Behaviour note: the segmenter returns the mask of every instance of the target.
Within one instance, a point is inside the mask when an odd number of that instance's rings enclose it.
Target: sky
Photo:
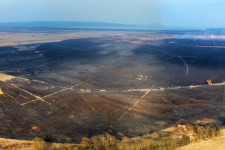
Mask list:
[[[225,0],[0,0],[0,22],[14,22],[37,21],[95,21],[116,23],[131,24],[149,24],[156,23],[164,25],[180,27],[225,27]]]

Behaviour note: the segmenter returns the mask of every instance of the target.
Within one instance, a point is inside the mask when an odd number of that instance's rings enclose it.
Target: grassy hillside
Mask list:
[[[218,137],[208,140],[195,143],[188,144],[188,145],[177,148],[177,150],[224,150],[225,148],[225,134],[224,136],[225,130],[223,130],[223,136]]]
[[[92,137],[91,138],[83,137],[81,144],[70,144],[50,143],[44,142],[41,138],[36,138],[32,141],[6,139],[0,138],[0,149],[9,150],[151,150],[161,150],[176,149],[181,150],[202,149],[206,149],[211,150],[211,148],[222,149],[225,145],[224,146],[225,136],[225,131],[211,125],[204,126],[192,125],[188,124],[186,125],[179,125],[175,127],[168,128],[164,130],[141,136],[133,138],[124,137],[120,140],[116,139],[115,137],[108,134],[105,134]]]

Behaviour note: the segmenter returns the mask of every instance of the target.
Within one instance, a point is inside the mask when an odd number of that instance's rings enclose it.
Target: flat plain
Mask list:
[[[178,122],[193,122],[204,124],[225,125],[225,102],[224,98],[225,76],[225,45],[223,33],[208,31],[140,31],[118,30],[40,30],[22,30],[1,30],[0,47],[0,136],[5,138],[22,139],[28,140],[39,137],[51,142],[79,142],[84,135],[88,137],[107,132],[119,138],[126,136],[133,137],[146,134],[173,126]],[[211,79],[212,84],[206,82]]]

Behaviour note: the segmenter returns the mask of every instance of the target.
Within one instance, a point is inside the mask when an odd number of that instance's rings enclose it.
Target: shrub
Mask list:
[[[190,141],[190,137],[186,135],[183,135],[182,139],[179,141],[179,146],[183,146],[188,144],[192,141]]]
[[[189,136],[185,135],[185,133],[184,132],[182,138],[176,137],[178,138],[174,138],[170,135],[173,133],[164,131],[158,131],[160,132],[155,132],[147,135],[133,138],[123,137],[121,141],[117,140],[115,137],[108,134],[106,134],[95,136],[89,139],[90,138],[83,137],[81,143],[86,147],[83,149],[100,150],[168,150],[177,148],[177,147],[186,145],[190,143],[191,141]],[[205,139],[214,137],[220,135],[220,131],[218,127],[214,127],[211,125],[205,126],[205,127],[197,125],[193,125],[187,124],[186,127],[188,131],[192,131],[195,133],[196,139]]]
[[[206,127],[195,125],[193,125],[191,126],[193,131],[195,132],[197,140],[202,140],[203,138],[203,140],[219,136],[221,135],[220,130],[218,127],[215,127],[210,124],[211,125],[204,126]]]
[[[95,136],[91,138],[89,144],[88,142],[89,146],[87,146],[91,149],[96,150],[112,150],[116,149],[118,141],[115,137],[108,134],[103,134],[105,135],[101,135]]]
[[[84,137],[81,139],[81,144],[82,144],[86,147],[88,147],[89,146],[91,141],[90,142],[90,138]]]
[[[40,138],[37,137],[33,139],[34,143],[33,141],[33,150],[46,150],[47,148],[47,147],[44,141]]]

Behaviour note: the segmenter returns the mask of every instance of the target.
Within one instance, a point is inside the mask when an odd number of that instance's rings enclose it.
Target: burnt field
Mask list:
[[[196,122],[202,124],[212,123],[216,125],[223,125],[225,121],[224,81],[225,77],[225,43],[223,39],[213,38],[197,38],[202,34],[209,36],[202,31],[195,31],[197,36],[186,38],[182,37],[192,31],[170,31],[165,32],[159,31],[114,31],[112,35],[108,35],[109,31],[98,31],[97,37],[90,37],[74,38],[54,42],[1,46],[0,51],[0,131],[0,137],[23,139],[31,139],[39,137],[52,142],[79,142],[83,136],[89,137],[106,132],[114,135],[119,138],[125,136],[132,137],[160,130],[175,125],[177,121],[186,122]],[[206,80],[211,80],[213,85],[207,85]],[[49,36],[55,36],[50,32]]]

